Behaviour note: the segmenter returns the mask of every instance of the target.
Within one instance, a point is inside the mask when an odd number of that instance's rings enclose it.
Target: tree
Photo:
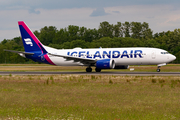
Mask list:
[[[7,43],[8,41],[9,40],[5,39],[1,42],[2,45],[3,43],[3,45]]]
[[[86,42],[83,40],[73,40],[70,45],[70,48],[74,48],[78,47],[83,48],[87,48],[88,47]]]
[[[160,44],[155,40],[153,39],[149,39],[145,41],[144,46],[146,47],[150,47],[159,48]]]
[[[33,32],[35,36],[39,39],[40,33],[41,32],[39,32],[36,30]]]
[[[65,29],[67,28],[63,29],[60,29],[60,30],[56,32],[55,36],[52,42],[54,44],[63,44],[65,42],[70,41],[69,38],[69,32]]]
[[[95,40],[99,38],[99,35],[98,30],[94,29],[87,29],[84,35],[85,40],[84,38],[84,40],[87,42],[93,42],[91,41]]]
[[[142,28],[142,32],[141,30],[142,33],[141,37],[147,40],[148,39],[152,39],[153,37],[152,33],[153,35],[153,33],[151,29],[149,28],[149,24],[145,22],[143,22],[142,26],[141,24]]]
[[[149,27],[149,24],[145,22],[142,23],[138,22],[130,22],[132,23],[126,22],[124,23],[118,22],[114,25],[109,24],[107,21],[103,21],[105,22],[100,23],[99,29],[88,29],[85,27],[80,27],[72,25],[69,25],[68,28],[57,30],[56,27],[50,26],[48,27],[46,26],[39,31],[41,32],[35,31],[34,32],[34,33],[39,39],[43,44],[59,49],[69,49],[77,47],[86,48],[97,48],[101,47],[105,48],[122,47],[153,47],[160,48],[166,50],[175,55],[176,55],[177,59],[176,62],[180,62],[180,29],[176,29],[173,31],[171,31],[156,33],[152,36],[152,31]],[[16,37],[10,40],[6,39],[4,39],[0,44],[0,63],[34,63],[33,61],[25,58],[20,57],[18,54],[8,52],[4,52],[3,49],[6,49],[20,51],[24,51],[23,43],[22,42],[21,37]]]
[[[113,25],[111,25],[106,21],[105,21],[101,23],[100,24],[98,31],[100,35],[100,37],[111,37],[112,39],[113,35],[112,36],[113,32]]]
[[[98,40],[92,42],[91,45],[96,48],[102,47],[103,48],[111,48],[118,47],[118,41],[116,41],[116,39],[108,37],[105,37],[101,38]]]
[[[121,22],[117,22],[117,24],[113,26],[113,36],[116,37],[123,37],[123,30],[122,23]]]
[[[124,24],[123,22],[123,32],[125,35],[125,37],[130,37],[130,26],[131,26],[129,22],[125,22]]]
[[[73,41],[74,40],[79,39],[79,27],[78,26],[70,25],[68,26],[69,40],[69,41]]]
[[[83,27],[80,27],[79,32],[79,38],[82,40],[86,40],[85,35],[87,31],[87,28]]]
[[[172,32],[169,31],[167,34],[168,40],[167,41],[169,49],[169,51],[173,52],[176,47],[179,46],[180,46],[180,40],[179,42],[180,38],[180,29],[176,29]]]
[[[137,39],[136,39],[128,37],[129,38],[121,38],[121,40],[119,44],[121,44],[121,47],[143,47],[144,46],[144,42],[141,41],[143,40]]]
[[[142,26],[140,22],[132,22],[131,25],[131,29],[132,33],[131,37],[136,39],[140,39],[142,35],[141,30],[142,32]]]
[[[45,45],[50,45],[48,44],[52,43],[52,41],[54,38],[57,31],[57,28],[53,26],[49,26],[49,27],[46,26],[40,30],[39,40]]]

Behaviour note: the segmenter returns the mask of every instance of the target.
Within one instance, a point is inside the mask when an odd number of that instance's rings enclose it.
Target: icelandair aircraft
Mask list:
[[[31,59],[34,61],[60,66],[87,66],[86,71],[87,72],[92,72],[92,70],[91,66],[96,66],[95,71],[100,73],[102,69],[128,69],[129,65],[157,65],[157,72],[160,72],[160,67],[165,65],[170,62],[176,59],[175,55],[170,54],[166,51],[161,49],[155,48],[134,47],[126,48],[109,48],[87,49],[76,48],[72,49],[56,49],[43,45],[28,27],[22,20],[18,22],[25,51],[25,52],[20,51],[6,50],[4,51],[14,52],[19,54],[20,56]]]

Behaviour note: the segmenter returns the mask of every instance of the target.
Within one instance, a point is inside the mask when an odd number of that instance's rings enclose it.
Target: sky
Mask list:
[[[62,0],[0,0],[0,42],[4,39],[12,39],[20,36],[18,25],[18,21],[23,21],[29,26],[32,31],[39,30],[45,26],[54,26],[58,29],[67,27],[70,25],[76,25],[82,27],[82,26],[93,29],[94,28],[98,29],[100,23],[107,20],[111,24],[115,24],[118,22],[124,23],[125,21],[132,22],[145,22],[149,23],[149,27],[153,30],[153,34],[154,33],[171,30],[170,31],[180,28],[180,0],[120,0]]]

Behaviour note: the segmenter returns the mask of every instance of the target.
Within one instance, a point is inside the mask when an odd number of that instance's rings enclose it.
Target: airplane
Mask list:
[[[92,72],[92,66],[96,66],[95,71],[100,73],[102,69],[128,69],[130,64],[131,65],[157,65],[157,72],[160,72],[160,67],[165,65],[170,62],[176,59],[177,58],[173,55],[162,49],[156,48],[139,47],[119,48],[101,48],[83,49],[78,47],[73,49],[57,49],[46,46],[42,44],[29,28],[23,21],[18,21],[18,23],[25,51],[4,50],[7,51],[17,53],[21,56],[27,58],[31,59],[34,61],[59,66],[86,66],[86,72]]]

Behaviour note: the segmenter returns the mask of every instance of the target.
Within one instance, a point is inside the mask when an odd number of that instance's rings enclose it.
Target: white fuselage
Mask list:
[[[155,48],[145,48],[141,47],[123,48],[107,48],[89,49],[83,49],[79,48],[71,49],[64,49],[60,50],[44,46],[47,51],[54,54],[61,55],[66,55],[76,57],[86,58],[99,60],[104,59],[110,59],[114,60],[116,65],[156,65],[166,63],[168,63],[176,59],[176,58],[174,55],[170,54],[166,51],[161,49]],[[88,66],[88,64],[82,64],[81,62],[77,62],[73,60],[68,60],[62,57],[58,57],[49,55],[49,57],[54,64],[58,66]]]

